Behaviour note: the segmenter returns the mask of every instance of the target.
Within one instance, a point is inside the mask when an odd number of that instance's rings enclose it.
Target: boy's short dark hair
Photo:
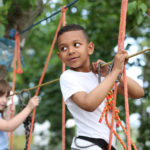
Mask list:
[[[0,96],[3,96],[6,92],[7,94],[8,97],[10,93],[10,87],[8,82],[4,79],[0,79]]]
[[[84,34],[88,42],[89,42],[89,39],[87,34],[84,28],[81,26],[77,24],[71,24],[67,25],[61,28],[58,33],[57,38],[58,39],[60,35],[61,35],[66,32],[71,31],[77,31],[81,30]]]

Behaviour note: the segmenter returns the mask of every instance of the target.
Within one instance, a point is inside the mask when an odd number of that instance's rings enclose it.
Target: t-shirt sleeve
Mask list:
[[[63,97],[65,102],[74,94],[78,92],[85,91],[83,87],[81,86],[77,77],[72,75],[73,74],[62,74],[60,78],[60,86]]]

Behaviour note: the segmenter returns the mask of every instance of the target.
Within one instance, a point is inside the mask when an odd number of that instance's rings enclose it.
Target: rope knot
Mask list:
[[[17,68],[16,73],[18,74],[22,74],[23,72],[21,68]]]

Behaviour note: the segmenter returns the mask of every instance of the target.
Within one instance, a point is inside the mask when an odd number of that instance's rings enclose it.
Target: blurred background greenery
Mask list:
[[[82,25],[86,29],[91,41],[93,41],[95,45],[95,51],[91,58],[92,62],[98,59],[102,59],[107,62],[112,60],[116,50],[118,40],[121,0],[107,0],[109,1],[101,0],[98,1],[94,0],[80,0],[67,10],[66,16],[67,24],[73,23]],[[22,54],[25,64],[23,67],[24,74],[16,76],[16,91],[20,91],[27,88],[37,85],[39,80],[56,30],[61,14],[59,14],[50,19],[48,19],[21,35],[22,47]],[[10,29],[16,28],[18,32],[20,32],[27,27],[48,16],[63,6],[73,1],[74,0],[0,0],[0,37],[8,38]],[[128,69],[133,67],[140,70],[140,74],[136,70],[132,70],[141,82],[146,94],[144,98],[133,101],[129,99],[130,111],[130,115],[134,115],[138,116],[136,122],[138,122],[138,126],[132,126],[131,131],[131,135],[135,143],[139,150],[149,150],[150,148],[150,86],[150,55],[146,53],[135,58],[134,61],[129,61],[126,68]],[[41,146],[39,144],[34,143],[35,147],[31,149],[46,150],[61,150],[61,136],[62,125],[61,121],[62,111],[62,103],[61,98],[62,96],[60,91],[59,82],[56,82],[52,84],[42,87],[39,94],[41,98],[40,106],[37,108],[36,115],[36,121],[39,123],[44,123],[46,119],[50,122],[50,126],[49,130],[50,134],[49,142],[45,145]],[[131,54],[140,50],[150,47],[150,1],[146,0],[130,0],[128,6],[126,32],[125,49]],[[46,82],[58,78],[62,71],[60,62],[57,57],[57,46],[53,49],[53,53],[46,72],[43,82]],[[66,129],[66,150],[70,149],[71,140],[75,133],[75,126]],[[124,99],[122,96],[118,96],[117,105],[121,111],[120,116],[123,122],[125,122],[125,116]],[[16,135],[14,138],[14,147],[17,147],[18,143],[24,145],[23,135],[19,139]],[[11,85],[12,81],[12,72],[9,72],[7,78]],[[66,111],[66,121],[72,118],[67,109]],[[126,143],[126,138],[122,135],[122,131],[118,130],[121,136]],[[35,90],[31,91],[32,95],[35,95]],[[118,150],[122,149],[118,142]],[[24,148],[20,147],[19,150]]]

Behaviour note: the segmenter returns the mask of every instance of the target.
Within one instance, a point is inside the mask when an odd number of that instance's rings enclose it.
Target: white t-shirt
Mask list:
[[[83,91],[87,93],[91,92],[92,90],[98,86],[98,76],[92,72],[87,72],[89,73],[83,72],[78,72],[68,69],[70,70],[67,70],[61,75],[60,80],[60,85],[64,100],[68,108],[75,120],[77,128],[77,136],[85,136],[93,138],[99,138],[103,139],[107,142],[109,143],[109,138],[110,130],[107,126],[106,122],[104,117],[103,120],[100,124],[99,121],[100,117],[106,104],[106,98],[95,111],[91,112],[89,112],[81,108],[76,104],[74,103],[70,97],[75,93]],[[108,120],[111,124],[111,120],[112,116],[110,111],[108,114]],[[115,147],[116,139],[113,135],[112,145]],[[98,93],[101,94],[102,90]],[[105,78],[101,78],[102,81]]]

